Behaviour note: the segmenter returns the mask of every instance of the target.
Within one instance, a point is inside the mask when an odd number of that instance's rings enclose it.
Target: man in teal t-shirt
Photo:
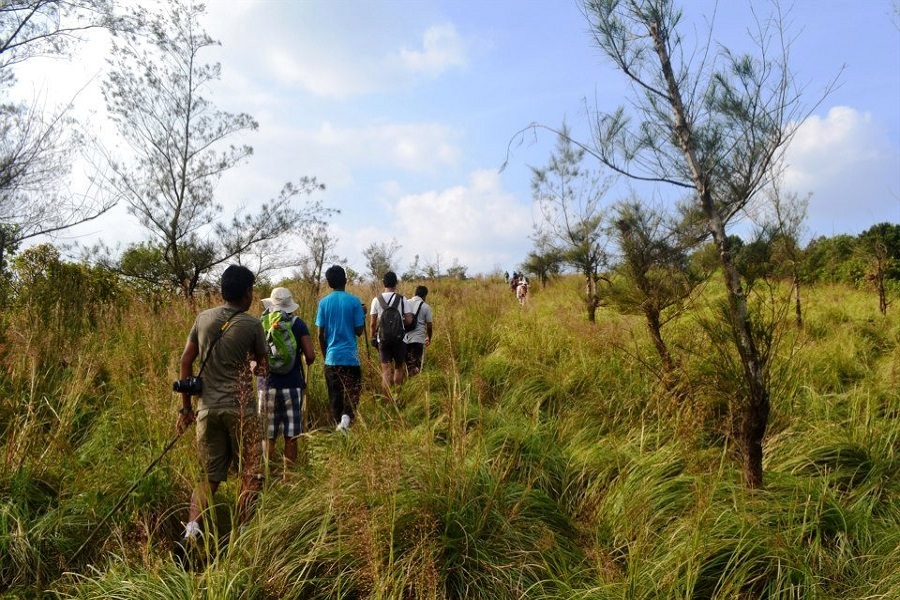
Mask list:
[[[363,333],[365,321],[364,306],[358,298],[345,291],[347,281],[344,269],[337,265],[332,265],[325,273],[326,280],[333,291],[319,302],[315,322],[318,332],[317,337],[325,362],[324,373],[333,415],[337,424],[337,431],[347,431],[355,416],[354,411],[360,397],[362,385],[362,376],[358,352],[357,339]]]

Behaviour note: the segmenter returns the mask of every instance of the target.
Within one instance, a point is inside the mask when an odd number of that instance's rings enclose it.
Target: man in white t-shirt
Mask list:
[[[425,302],[428,292],[428,287],[421,285],[415,289],[415,296],[408,302],[412,311],[415,328],[407,333],[404,339],[406,346],[406,364],[408,376],[412,377],[421,372],[423,364],[425,348],[429,346],[432,338],[433,328],[433,314],[431,306]]]
[[[396,290],[398,279],[394,271],[388,271],[383,277],[384,291],[372,300],[370,309],[371,321],[371,337],[375,346],[378,350],[382,373],[382,382],[386,393],[390,394],[390,386],[402,384],[406,376],[406,347],[403,330],[403,326],[411,326],[413,318],[408,301]],[[387,306],[395,307],[403,318],[398,336],[393,339],[382,339],[380,323]]]

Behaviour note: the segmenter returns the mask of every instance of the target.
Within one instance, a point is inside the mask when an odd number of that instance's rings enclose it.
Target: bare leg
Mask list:
[[[203,481],[195,487],[191,496],[189,511],[189,521],[195,522],[199,522],[201,515],[208,507],[208,500],[217,490],[219,486],[219,482],[208,481]]]
[[[394,365],[393,372],[393,383],[398,386],[404,382],[406,377],[406,369],[404,364],[398,367]]]
[[[388,362],[388,363],[381,363],[382,377],[382,384],[384,389],[386,393],[390,394],[390,388],[392,383],[393,375],[393,367],[392,363]]]
[[[285,438],[284,451],[284,456],[287,466],[291,466],[296,462],[297,454],[297,437]]]

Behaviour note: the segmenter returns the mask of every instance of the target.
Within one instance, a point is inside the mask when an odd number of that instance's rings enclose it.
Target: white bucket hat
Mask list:
[[[294,312],[300,307],[293,299],[291,291],[283,287],[277,287],[272,290],[269,298],[262,299],[263,305],[271,311],[275,311]]]

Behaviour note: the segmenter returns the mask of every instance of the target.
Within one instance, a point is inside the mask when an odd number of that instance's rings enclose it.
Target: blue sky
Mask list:
[[[254,146],[255,156],[225,177],[216,192],[225,206],[251,205],[274,197],[285,181],[312,174],[327,185],[322,200],[342,212],[332,220],[332,231],[339,239],[337,251],[354,269],[364,270],[362,252],[371,242],[386,243],[395,238],[402,247],[396,259],[398,271],[404,271],[415,254],[446,269],[455,259],[474,273],[516,269],[530,249],[533,218],[529,166],[545,165],[554,142],[552,134],[531,135],[513,145],[507,167],[501,171],[512,136],[533,121],[556,127],[565,119],[576,134],[586,134],[585,103],[610,112],[626,101],[625,81],[592,43],[577,2],[566,0],[445,0],[369,1],[209,0],[205,29],[223,45],[205,58],[222,63],[223,78],[210,95],[221,109],[252,114],[261,126],[242,140]],[[789,8],[793,72],[805,86],[807,103],[818,101],[827,83],[840,73],[839,87],[823,100],[799,131],[788,152],[784,188],[811,197],[806,225],[808,235],[855,234],[880,221],[900,222],[900,28],[891,0],[796,0]],[[72,64],[30,62],[21,84],[62,98],[102,75],[107,41],[98,39],[84,46]],[[714,40],[733,48],[746,48],[751,2],[722,0],[716,14]],[[98,236],[116,243],[140,240],[140,227],[121,207],[103,219],[78,228],[74,239],[86,244]],[[712,0],[684,1],[686,36],[705,32],[716,5]],[[103,105],[92,83],[77,99],[83,110]],[[609,204],[628,195],[628,183],[620,180],[607,196]],[[770,2],[752,2],[758,14],[769,14]],[[664,200],[680,193],[664,188],[656,192]],[[103,128],[103,108],[91,118]]]

